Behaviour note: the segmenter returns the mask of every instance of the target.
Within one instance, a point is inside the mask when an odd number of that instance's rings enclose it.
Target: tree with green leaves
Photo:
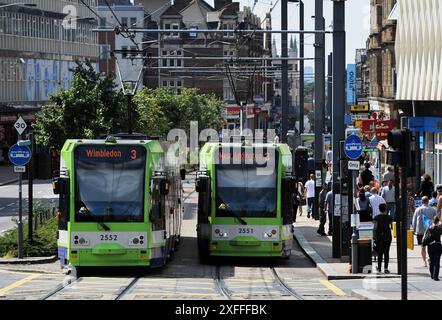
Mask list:
[[[37,115],[37,119],[33,127],[36,132],[36,141],[50,148],[60,150],[66,140],[72,138],[95,138],[100,134],[116,133],[124,130],[127,126],[127,117],[125,111],[125,99],[121,92],[115,91],[114,76],[110,75],[103,77],[95,70],[88,60],[84,64],[79,62],[73,72],[73,78],[71,86],[68,89],[62,90],[50,97],[50,104],[42,107],[42,109]]]
[[[218,131],[224,124],[224,120],[222,116],[223,102],[214,95],[203,94],[199,94],[197,89],[183,89],[180,94],[176,94],[173,90],[165,88],[149,89],[145,88],[137,93],[134,100],[139,119],[137,123],[136,130],[140,132],[165,138],[170,129],[178,128],[189,131],[191,121],[198,121],[199,131],[210,127]]]

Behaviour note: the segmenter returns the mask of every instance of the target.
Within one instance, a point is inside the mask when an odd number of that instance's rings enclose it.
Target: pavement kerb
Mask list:
[[[11,179],[13,180],[9,180],[4,182],[0,182],[0,186],[2,186],[10,184],[17,182],[18,182],[18,179]]]
[[[58,258],[55,254],[54,256],[46,257],[41,257],[25,258],[21,259],[15,258],[7,259],[9,258],[0,258],[0,264],[42,264],[55,262]]]
[[[362,274],[344,274],[336,272],[321,256],[317,253],[299,230],[294,226],[294,237],[301,249],[304,253],[327,278],[327,280],[348,280],[352,279],[373,278],[396,278],[401,277],[398,275],[394,275]]]
[[[351,296],[354,297],[364,300],[389,300],[384,297],[368,291],[366,290],[359,289],[355,289],[351,291]]]

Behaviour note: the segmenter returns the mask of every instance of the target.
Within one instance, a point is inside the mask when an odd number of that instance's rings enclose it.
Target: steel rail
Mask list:
[[[294,289],[287,285],[284,281],[280,276],[274,267],[272,267],[270,268],[275,279],[278,284],[288,293],[294,297],[299,300],[305,300],[303,296],[301,294],[297,293]]]
[[[132,288],[141,277],[142,276],[137,276],[122,290],[121,291],[114,300],[119,300]]]
[[[57,287],[48,293],[43,297],[40,299],[38,300],[46,300],[51,297],[55,295],[59,292],[61,291],[68,286],[74,283],[78,282],[82,280],[82,278],[80,277],[71,282],[64,284],[63,283],[58,285]]]
[[[226,299],[228,300],[232,300],[232,297],[223,280],[220,275],[220,271],[221,267],[220,266],[216,266],[215,271],[214,281],[217,289],[222,296]]]

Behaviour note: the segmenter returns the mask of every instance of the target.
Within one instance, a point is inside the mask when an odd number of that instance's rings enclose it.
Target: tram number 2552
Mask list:
[[[239,228],[238,231],[239,234],[253,234],[254,232],[253,228]]]
[[[101,242],[102,241],[117,241],[117,235],[115,235],[109,234],[111,235],[105,234],[107,235],[100,235]]]

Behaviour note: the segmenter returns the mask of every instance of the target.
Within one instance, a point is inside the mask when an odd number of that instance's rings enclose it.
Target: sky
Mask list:
[[[346,60],[347,64],[355,63],[355,50],[359,48],[365,48],[370,28],[370,0],[346,0]],[[281,28],[280,20],[281,16],[281,11],[280,0],[259,0],[258,1],[253,12],[263,19],[272,6],[278,1],[277,5],[272,12],[272,28],[276,30]],[[305,22],[305,30],[314,30],[314,20],[310,17],[314,16],[315,0],[304,0]],[[288,7],[289,16],[288,23],[289,29],[294,30],[299,30],[299,8],[298,4],[289,2]],[[325,26],[331,31],[333,11],[333,2],[329,0],[324,0],[324,10]],[[313,45],[314,39],[314,35],[305,35],[305,57],[314,57],[314,49]],[[332,34],[326,35],[326,57],[332,50]],[[244,6],[253,6],[255,0],[240,0],[241,8]],[[280,53],[280,34],[275,34],[278,51]],[[306,61],[304,66],[314,66],[314,61]],[[206,0],[209,4],[213,5],[214,0]]]

